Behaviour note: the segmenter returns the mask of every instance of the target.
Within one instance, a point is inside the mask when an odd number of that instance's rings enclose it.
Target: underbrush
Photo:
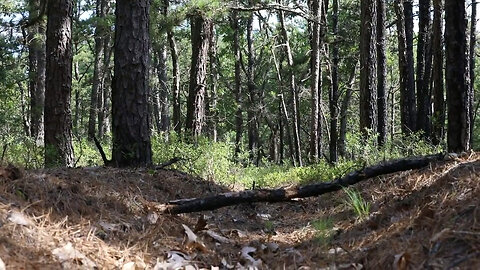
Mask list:
[[[199,138],[196,143],[191,143],[172,132],[167,140],[160,134],[152,137],[153,164],[159,164],[176,157],[182,159],[169,167],[224,185],[242,188],[265,188],[291,184],[306,184],[314,182],[329,181],[342,176],[351,171],[382,161],[414,155],[422,155],[440,152],[442,148],[438,146],[434,146],[421,139],[421,135],[415,134],[389,141],[382,147],[378,147],[375,136],[371,135],[368,139],[364,139],[358,134],[348,133],[346,143],[346,153],[334,166],[323,159],[317,163],[301,167],[293,167],[286,159],[284,164],[276,164],[263,158],[260,167],[248,163],[249,151],[243,151],[234,159],[234,142],[214,142],[206,138]],[[19,136],[19,137],[0,140],[0,153],[3,163],[11,163],[19,165],[28,169],[43,167],[43,147],[37,146],[31,138]],[[84,139],[74,139],[75,165],[79,167],[104,165],[94,143]],[[102,144],[108,156],[111,152],[110,143],[107,138]],[[5,153],[1,150],[5,147]]]

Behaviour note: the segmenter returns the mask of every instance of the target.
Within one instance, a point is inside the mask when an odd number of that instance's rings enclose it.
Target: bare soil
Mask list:
[[[200,197],[232,190],[226,187],[176,171],[139,169],[121,169],[101,167],[35,170],[24,171],[11,166],[0,167],[0,257],[9,269],[163,269],[181,267],[188,269],[242,269],[246,268],[273,269],[480,269],[480,154],[473,154],[447,162],[439,162],[427,168],[383,176],[368,180],[356,186],[366,200],[372,204],[370,217],[359,219],[344,202],[347,195],[342,191],[286,203],[268,204],[246,204],[206,212],[176,215],[160,215],[151,211],[147,205],[152,202],[165,203],[171,200],[193,197]],[[331,224],[326,233],[313,224]],[[188,237],[184,225],[191,229],[197,238]],[[223,237],[209,236],[213,233]]]

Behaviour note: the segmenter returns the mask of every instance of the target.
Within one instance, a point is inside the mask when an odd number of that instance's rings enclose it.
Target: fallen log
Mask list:
[[[245,203],[262,202],[279,202],[290,201],[295,198],[301,198],[321,195],[326,193],[333,192],[367,179],[382,175],[403,171],[421,168],[427,166],[434,161],[445,160],[444,154],[431,155],[394,160],[367,167],[350,173],[343,177],[338,178],[331,182],[326,182],[318,183],[302,186],[274,189],[259,189],[225,193],[202,198],[193,198],[170,201],[166,204],[160,204],[149,202],[145,206],[157,212],[168,214],[174,214],[214,210],[222,207]]]

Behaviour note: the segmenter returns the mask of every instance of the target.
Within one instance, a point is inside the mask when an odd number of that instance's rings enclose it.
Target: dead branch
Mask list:
[[[99,141],[96,137],[97,136],[93,136],[94,141],[97,148],[98,149],[105,166],[109,166],[112,165],[112,161],[107,159],[106,155],[100,142]]]
[[[175,163],[183,160],[183,158],[178,157],[174,157],[169,160],[156,166],[155,167],[156,170],[159,170],[164,169],[164,168],[169,166]]]
[[[378,164],[355,171],[348,174],[331,182],[326,182],[318,183],[302,186],[274,189],[267,189],[247,190],[239,192],[234,192],[224,193],[203,198],[194,198],[177,200],[171,201],[166,204],[162,204],[146,202],[146,207],[162,213],[173,214],[204,211],[217,209],[222,207],[245,203],[260,202],[280,202],[289,201],[295,198],[301,198],[321,195],[326,193],[333,192],[367,179],[382,175],[403,171],[422,168],[434,161],[444,160],[444,154],[433,155],[400,159]]]

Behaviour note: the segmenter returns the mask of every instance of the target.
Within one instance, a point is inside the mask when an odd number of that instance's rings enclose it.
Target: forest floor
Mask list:
[[[11,167],[0,167],[0,257],[9,269],[175,269],[182,266],[186,269],[242,269],[246,268],[277,269],[480,269],[480,153],[453,160],[436,163],[427,168],[388,175],[367,180],[355,186],[371,205],[371,215],[361,221],[345,203],[346,193],[341,191],[285,203],[268,204],[264,203],[240,205],[207,212],[175,215],[160,215],[149,211],[144,202],[165,202],[175,199],[204,196],[231,190],[177,171],[136,169],[120,169],[100,167],[34,170],[24,171]]]

